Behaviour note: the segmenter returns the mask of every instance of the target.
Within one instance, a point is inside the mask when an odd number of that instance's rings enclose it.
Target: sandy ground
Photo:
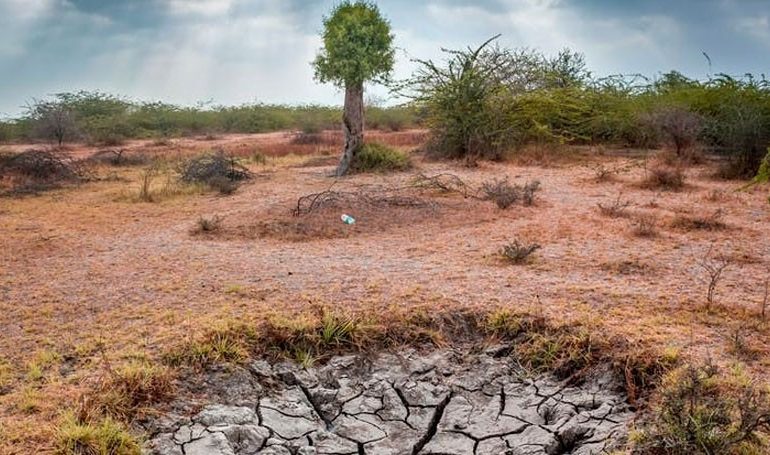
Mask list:
[[[724,364],[741,361],[755,374],[770,375],[769,326],[756,324],[770,265],[770,208],[767,187],[737,192],[740,182],[712,181],[705,166],[688,169],[688,186],[681,192],[658,192],[638,187],[644,169],[635,167],[609,182],[596,183],[591,166],[576,164],[547,167],[520,167],[504,163],[483,163],[477,168],[418,160],[415,170],[387,175],[361,175],[340,179],[335,190],[362,189],[361,185],[405,186],[419,173],[431,175],[450,171],[472,185],[504,176],[517,183],[539,180],[543,186],[534,206],[499,209],[492,203],[453,196],[436,197],[436,207],[357,214],[360,223],[348,228],[338,221],[342,211],[331,210],[311,218],[333,234],[295,240],[249,228],[288,219],[298,197],[329,188],[331,167],[303,167],[300,160],[282,159],[251,167],[259,176],[228,197],[207,194],[183,195],[157,203],[133,203],[120,196],[138,188],[139,170],[111,168],[125,180],[101,181],[21,199],[0,199],[0,353],[19,373],[9,392],[0,396],[0,430],[21,439],[16,447],[23,447],[25,430],[52,419],[83,377],[63,367],[36,389],[40,395],[66,397],[40,404],[35,412],[20,412],[18,403],[29,386],[23,375],[26,364],[42,351],[56,351],[75,366],[97,364],[101,352],[160,352],[162,348],[201,331],[216,321],[239,318],[270,310],[300,308],[317,301],[343,306],[425,303],[477,307],[503,304],[542,312],[559,319],[587,321],[620,334],[682,349],[688,356],[711,357]],[[596,203],[608,203],[620,194],[633,203],[629,214],[653,213],[658,221],[658,235],[649,239],[633,235],[630,219],[601,216]],[[704,312],[707,276],[699,264],[709,251],[732,258],[717,289],[715,311]],[[529,265],[504,265],[496,255],[503,243],[518,237],[543,245]],[[709,214],[721,209],[727,229],[712,231],[686,230],[669,226],[676,214]],[[194,236],[189,233],[200,216],[222,215],[226,236]],[[744,337],[753,355],[733,353],[731,340],[736,332]],[[605,155],[597,160],[614,165],[634,161]]]

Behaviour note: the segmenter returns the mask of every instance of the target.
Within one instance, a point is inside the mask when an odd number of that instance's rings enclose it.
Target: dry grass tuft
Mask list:
[[[702,214],[693,216],[689,216],[682,214],[678,214],[670,224],[674,228],[687,231],[700,230],[714,231],[726,229],[727,225],[722,221],[723,211],[719,209],[710,214]]]
[[[173,372],[163,365],[154,364],[144,359],[135,359],[113,368],[108,365],[105,374],[97,382],[94,388],[83,397],[78,417],[83,421],[87,421],[104,416],[109,416],[123,420],[131,420],[147,406],[165,401],[173,394]]]
[[[65,415],[61,420],[58,426],[55,454],[60,455],[138,455],[142,452],[137,441],[122,424],[108,417],[102,420],[91,422],[85,422],[77,419],[71,415]]]
[[[521,243],[519,240],[516,239],[503,246],[500,251],[501,257],[506,261],[513,264],[522,264],[528,261],[534,252],[541,248],[541,245],[534,243]]]
[[[635,236],[645,238],[652,238],[658,236],[658,228],[659,222],[657,216],[652,213],[644,213],[636,215],[631,221],[630,224],[632,232]]]

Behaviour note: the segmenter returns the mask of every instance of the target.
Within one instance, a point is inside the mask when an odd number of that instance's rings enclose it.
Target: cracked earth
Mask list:
[[[528,377],[505,355],[505,347],[474,355],[464,355],[455,351],[438,351],[431,354],[420,354],[414,351],[365,357],[355,356],[336,357],[325,365],[306,369],[290,363],[270,364],[264,361],[253,362],[248,368],[210,373],[205,389],[216,398],[191,418],[169,415],[151,423],[148,428],[152,435],[145,453],[157,455],[221,455],[262,454],[266,455],[357,454],[509,455],[542,454],[549,455],[606,453],[624,441],[632,414],[614,380],[599,376],[578,387],[563,384],[549,376]]]

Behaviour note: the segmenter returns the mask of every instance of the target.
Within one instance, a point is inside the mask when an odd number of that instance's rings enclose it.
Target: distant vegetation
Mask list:
[[[726,177],[746,177],[755,175],[770,143],[770,81],[748,75],[739,78],[719,74],[702,81],[691,79],[675,71],[650,79],[639,75],[596,78],[587,69],[583,55],[569,50],[550,56],[526,49],[508,49],[495,45],[494,38],[478,48],[447,52],[447,60],[440,62],[422,61],[413,78],[402,85],[402,92],[427,110],[427,124],[433,132],[428,150],[436,156],[467,159],[471,163],[480,158],[498,159],[530,143],[585,144],[607,143],[621,146],[645,148],[668,147],[683,159],[696,150],[706,150],[727,155],[731,160],[720,172]]]
[[[34,100],[21,118],[0,122],[0,141],[42,140],[57,143],[84,141],[109,145],[116,145],[128,139],[139,138],[161,138],[191,135],[210,135],[230,133],[259,133],[284,130],[297,130],[307,133],[314,133],[329,129],[339,129],[341,122],[342,108],[312,105],[296,106],[261,104],[252,104],[230,107],[213,107],[207,108],[183,107],[162,103],[136,103],[117,96],[96,92],[81,91],[76,93],[60,93],[43,100]],[[367,124],[369,128],[396,131],[417,126],[421,120],[415,108],[406,106],[390,107],[367,106]]]
[[[366,107],[366,128],[393,130],[427,126],[432,132],[426,151],[438,157],[468,160],[471,164],[480,159],[502,159],[529,144],[603,144],[639,148],[667,148],[681,162],[693,162],[701,152],[718,153],[728,158],[718,173],[727,178],[755,177],[770,144],[770,82],[765,77],[717,75],[697,81],[672,70],[652,79],[638,75],[595,78],[586,66],[583,55],[566,49],[551,57],[528,49],[510,49],[498,46],[493,39],[475,49],[448,51],[445,62],[419,61],[418,71],[408,80],[395,84],[394,90],[410,100],[399,107]],[[256,133],[283,130],[300,130],[307,133],[340,128],[343,111],[338,107],[253,104],[233,107],[192,108],[160,103],[136,103],[111,95],[95,92],[62,93],[32,103],[22,118],[0,122],[0,141],[43,140],[59,143],[77,140],[113,145],[130,138],[160,138],[195,134]]]

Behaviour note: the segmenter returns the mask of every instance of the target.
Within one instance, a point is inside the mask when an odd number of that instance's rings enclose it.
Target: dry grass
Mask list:
[[[635,236],[645,238],[652,238],[657,236],[659,223],[658,217],[653,213],[646,212],[644,213],[637,214],[630,222],[631,231]]]
[[[426,176],[454,175],[471,191],[445,190],[428,178],[423,188],[413,185],[417,174],[355,175],[333,189],[348,193],[375,186],[411,187],[412,195],[439,206],[436,210],[397,207],[355,210],[356,225],[344,225],[338,218],[347,207],[328,208],[300,218],[290,215],[299,196],[328,190],[327,169],[292,167],[309,159],[336,159],[336,149],[329,155],[298,156],[283,134],[254,137],[225,136],[209,142],[180,139],[169,145],[130,142],[124,147],[166,157],[170,174],[177,159],[222,146],[231,154],[243,149],[245,158],[264,145],[278,144],[290,154],[280,159],[265,153],[267,164],[243,160],[252,172],[270,173],[227,198],[187,189],[155,204],[116,203],[123,195],[135,199],[141,185],[143,168],[119,166],[108,169],[119,178],[94,181],[29,198],[4,200],[0,214],[0,326],[4,327],[0,343],[0,454],[51,453],[56,447],[55,423],[63,409],[78,410],[82,394],[98,384],[86,378],[107,378],[103,354],[117,367],[127,361],[121,353],[142,350],[151,366],[168,356],[167,368],[246,359],[263,351],[249,340],[265,339],[265,320],[311,346],[294,350],[274,349],[268,353],[310,362],[372,342],[372,347],[417,343],[445,346],[478,330],[481,344],[489,337],[513,336],[517,326],[544,325],[549,333],[528,328],[522,333],[521,360],[532,367],[580,371],[584,365],[609,361],[641,395],[671,348],[695,359],[711,358],[725,368],[735,362],[733,329],[748,321],[740,339],[751,349],[751,355],[739,358],[754,377],[770,375],[770,334],[759,319],[770,234],[765,191],[736,192],[730,183],[699,178],[707,169],[692,169],[689,191],[657,193],[653,213],[669,213],[697,201],[707,215],[724,206],[730,229],[641,238],[629,236],[627,224],[596,216],[597,205],[605,191],[585,179],[585,169],[520,167],[507,163],[483,163],[471,170],[453,163],[417,163]],[[539,180],[544,184],[537,206],[503,211],[470,195],[483,182],[506,176],[521,182]],[[531,267],[499,267],[483,258],[508,238],[534,238],[548,248]],[[710,312],[699,310],[707,294],[698,262],[711,244],[737,258],[719,282],[719,297]],[[190,225],[202,214],[227,214],[226,222],[204,242],[189,237]],[[639,168],[607,184],[630,200],[648,201],[652,193],[627,183],[644,178]],[[327,323],[325,343],[322,314],[311,311],[312,302],[328,302],[341,323]],[[162,173],[149,186],[156,194],[164,188],[168,174]],[[73,155],[83,159],[98,150],[73,148]],[[304,318],[312,321],[306,328],[285,329]],[[729,200],[709,201],[711,192],[729,195]],[[101,426],[101,418],[78,425]]]
[[[727,225],[722,220],[723,216],[723,212],[720,208],[709,214],[688,215],[684,214],[677,214],[675,218],[671,221],[671,226],[676,229],[680,229],[686,231],[700,230],[713,231],[726,229]]]

